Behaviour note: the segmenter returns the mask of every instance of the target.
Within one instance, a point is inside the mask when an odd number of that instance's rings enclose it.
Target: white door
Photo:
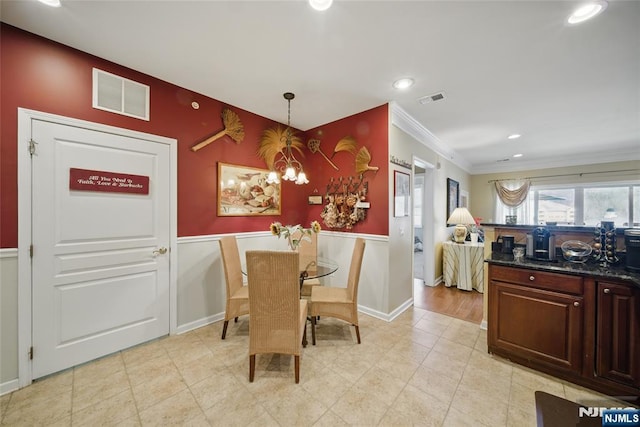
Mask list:
[[[102,356],[169,333],[169,298],[170,188],[170,145],[137,138],[34,119],[32,123],[32,138],[36,143],[32,161],[32,334],[33,352],[32,375],[34,379]]]

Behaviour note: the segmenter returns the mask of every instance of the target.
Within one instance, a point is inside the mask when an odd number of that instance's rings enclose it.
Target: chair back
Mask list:
[[[220,249],[223,263],[226,282],[226,286],[227,298],[234,294],[239,289],[243,286],[243,277],[239,252],[236,237],[234,236],[224,236],[219,241]]]
[[[357,238],[353,250],[349,273],[347,285],[348,292],[352,300],[357,304],[358,288],[359,281],[365,245],[365,240],[361,238]]]
[[[302,337],[299,325],[300,311],[299,260],[298,253],[291,251],[256,251],[246,251],[246,261],[248,281],[250,318],[249,329],[250,340],[249,347],[250,355],[262,353],[300,354]]]
[[[307,236],[308,240],[306,238],[301,241],[298,247],[298,251],[300,259],[300,268],[305,269],[309,272],[315,272],[315,267],[317,260],[317,255],[318,233],[314,233],[312,232],[310,236]],[[302,235],[300,232],[299,235],[294,237],[298,239],[302,237]],[[309,268],[305,267],[309,266]]]

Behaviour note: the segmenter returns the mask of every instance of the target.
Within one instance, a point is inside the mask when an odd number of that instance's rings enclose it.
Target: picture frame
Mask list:
[[[308,204],[311,205],[322,205],[323,203],[323,196],[321,195],[309,195],[308,198]]]
[[[451,178],[447,178],[447,206],[446,221],[450,217],[452,213],[459,205],[459,183]]]
[[[462,207],[469,208],[469,194],[468,192],[464,190],[460,190],[459,195],[459,207]]]
[[[410,180],[410,175],[399,171],[394,171],[394,217],[405,217],[410,215],[410,197],[411,193]]]
[[[267,184],[268,170],[245,166],[235,165],[218,162],[217,216],[265,216],[281,214],[281,184]]]

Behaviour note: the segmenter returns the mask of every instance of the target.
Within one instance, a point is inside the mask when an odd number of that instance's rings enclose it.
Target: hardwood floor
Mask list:
[[[420,308],[475,323],[480,324],[482,320],[483,312],[483,294],[476,291],[468,291],[460,290],[455,287],[447,287],[443,284],[433,287],[423,285],[421,280],[414,280],[414,306]]]

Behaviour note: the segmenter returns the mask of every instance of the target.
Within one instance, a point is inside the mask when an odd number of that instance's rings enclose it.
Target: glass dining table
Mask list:
[[[337,271],[339,266],[336,261],[322,257],[315,257],[317,259],[306,262],[301,262],[300,267],[300,286],[302,286],[305,280],[315,279],[327,276]]]
[[[316,257],[316,259],[308,261],[307,260],[300,262],[300,274],[299,278],[300,288],[303,285],[305,280],[316,279],[330,275],[337,271],[340,265],[335,261],[331,259],[323,257]],[[246,277],[246,264],[242,263],[242,272]]]

